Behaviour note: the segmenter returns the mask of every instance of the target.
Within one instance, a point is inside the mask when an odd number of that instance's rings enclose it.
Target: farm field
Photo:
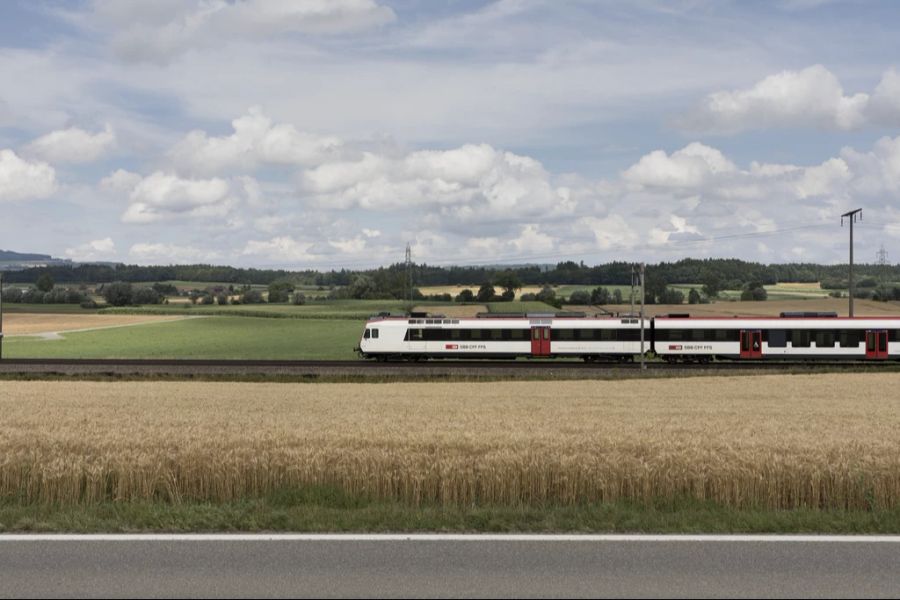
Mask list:
[[[3,326],[3,333],[8,336],[52,334],[59,332],[88,329],[106,328],[176,320],[184,317],[170,316],[130,315],[114,315],[98,314],[93,311],[84,311],[80,313],[53,313],[43,312],[31,313],[15,312],[5,315]]]
[[[11,337],[3,341],[3,356],[9,358],[196,358],[219,359],[356,359],[353,348],[357,345],[363,329],[362,321],[343,319],[272,319],[232,316],[212,317],[179,319],[172,321],[62,334],[61,339],[42,339],[38,337]]]
[[[4,418],[0,425],[0,505],[72,506],[107,502],[176,505],[193,502],[233,502],[289,490],[330,490],[319,500],[353,506],[355,502],[392,502],[401,507],[483,508],[488,507],[594,507],[625,502],[634,507],[704,503],[736,511],[896,511],[900,504],[900,397],[884,393],[900,384],[899,374],[822,374],[629,381],[375,384],[267,384],[191,382],[4,382],[0,405]]]
[[[417,305],[414,309],[415,312],[426,312],[432,314],[441,314],[448,317],[463,318],[472,318],[476,317],[478,313],[483,313],[488,312],[488,306],[483,304],[445,304],[441,305]]]
[[[840,316],[848,316],[848,299],[825,298],[816,300],[773,300],[756,302],[752,301],[720,301],[708,304],[654,305],[645,305],[645,315],[650,316],[663,315],[675,313],[697,316],[771,316],[776,317],[782,312],[836,312]],[[854,304],[855,316],[900,316],[900,302],[884,302],[856,299]],[[603,309],[616,314],[624,314],[630,312],[631,306],[627,304],[621,305],[603,305]],[[563,309],[581,311],[591,315],[601,312],[597,307],[587,306],[572,306],[566,305]],[[639,303],[635,303],[635,312],[639,311]]]
[[[405,301],[393,300],[336,300],[332,301],[320,301],[297,306],[289,304],[251,304],[218,306],[220,305],[147,305],[136,307],[117,307],[101,309],[102,314],[195,315],[216,316],[240,316],[307,319],[351,319],[362,320],[380,312],[387,312],[405,314],[408,305]],[[421,303],[423,307],[428,307],[430,303]]]

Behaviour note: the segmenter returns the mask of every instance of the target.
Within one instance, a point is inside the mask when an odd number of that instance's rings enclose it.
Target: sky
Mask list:
[[[402,261],[408,243],[415,262],[448,265],[677,260],[686,257],[724,257],[767,262],[847,262],[848,232],[839,215],[862,207],[856,234],[856,262],[872,262],[883,245],[892,264],[900,259],[900,28],[900,6],[895,2],[796,0],[753,2],[694,0],[613,2],[392,0],[6,0],[0,4],[0,248],[85,261],[116,261],[141,264],[206,263],[289,269],[367,268]]]

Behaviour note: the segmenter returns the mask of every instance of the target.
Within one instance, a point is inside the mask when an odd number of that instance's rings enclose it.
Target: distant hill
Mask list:
[[[18,271],[31,268],[36,268],[52,266],[72,266],[72,262],[67,259],[62,259],[54,258],[50,255],[34,253],[21,253],[9,250],[0,250],[0,271]]]
[[[9,262],[16,262],[21,261],[25,262],[46,261],[54,260],[50,255],[31,253],[21,253],[9,250],[0,250],[0,261]]]

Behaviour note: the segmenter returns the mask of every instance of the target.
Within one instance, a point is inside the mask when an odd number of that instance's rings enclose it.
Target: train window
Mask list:
[[[784,330],[767,330],[768,338],[768,346],[771,348],[785,348],[787,345],[787,332]]]
[[[540,340],[540,329],[536,328],[532,330],[532,339],[535,340]]]
[[[574,329],[552,329],[552,339],[557,340],[569,341],[574,339]]]
[[[529,338],[529,331],[525,329],[514,329],[510,331],[510,339],[520,341],[527,341]]]
[[[835,344],[835,335],[833,331],[829,331],[819,330],[821,331],[816,331],[815,336],[816,348],[833,348]]]
[[[887,336],[882,334],[877,336],[878,340],[878,351],[883,353],[887,353]]]
[[[370,337],[370,331],[369,329],[365,329],[364,335],[363,338],[365,339],[369,339]]]
[[[451,340],[459,340],[461,331],[458,329],[452,329],[450,330],[449,331],[449,336]]]
[[[640,341],[640,329],[620,329],[616,331],[617,341]],[[649,331],[645,331],[645,340],[649,338]]]
[[[793,348],[804,347],[810,347],[810,332],[807,330],[791,330],[791,343]]]
[[[843,330],[838,333],[840,347],[845,348],[858,348],[860,339],[858,331],[850,330]]]
[[[460,335],[459,339],[464,340],[471,340],[471,330],[467,329],[462,329],[464,330],[459,330]]]
[[[543,339],[545,340],[549,340],[551,339],[550,334],[550,330],[547,328],[543,328]]]
[[[888,334],[889,338],[889,341],[893,342],[897,342],[900,341],[900,330],[889,330]]]
[[[867,351],[870,352],[874,352],[875,350],[875,344],[876,340],[875,339],[876,336],[873,334],[867,334]]]
[[[490,330],[490,339],[495,340],[501,340],[503,336],[503,330],[497,329],[494,329]]]
[[[371,331],[371,335],[373,339],[378,339],[379,337],[379,329],[375,328],[374,327]]]
[[[603,329],[599,330],[600,334],[600,339],[603,341],[616,341],[617,337],[616,334],[616,330],[610,329]]]
[[[419,341],[423,340],[423,329],[415,328],[413,329],[408,329],[406,339],[406,341]],[[372,335],[376,338],[377,336]]]

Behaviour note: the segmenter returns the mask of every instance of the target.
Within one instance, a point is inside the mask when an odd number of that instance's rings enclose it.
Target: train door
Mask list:
[[[550,355],[550,327],[542,326],[537,327],[532,327],[531,330],[532,356],[538,357]]]
[[[888,359],[888,332],[885,330],[868,330],[866,333],[866,359],[883,360]]]
[[[762,358],[762,334],[761,330],[740,330],[740,357],[748,359],[757,359]]]

